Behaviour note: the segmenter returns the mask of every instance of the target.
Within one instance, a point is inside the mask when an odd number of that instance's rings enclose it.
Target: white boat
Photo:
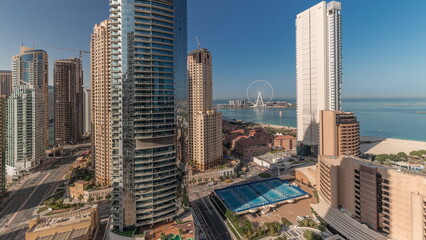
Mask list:
[[[282,111],[280,111],[279,114],[280,117],[282,117]]]

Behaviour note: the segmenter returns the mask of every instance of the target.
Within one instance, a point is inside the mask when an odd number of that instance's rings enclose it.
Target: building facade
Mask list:
[[[91,106],[91,89],[87,88],[83,88],[83,132],[86,134],[91,132],[92,123]]]
[[[35,89],[30,86],[21,85],[14,89],[12,95],[8,98],[7,111],[7,125],[6,165],[7,175],[14,176],[18,175],[22,172],[28,171],[34,166],[38,164],[45,159],[46,155],[45,153],[46,147],[44,140],[44,122],[45,116],[36,111],[43,106],[38,105],[43,99],[43,95],[41,89]]]
[[[0,95],[4,95],[7,99],[11,94],[12,90],[12,72],[10,71],[4,70],[0,70]]]
[[[275,135],[274,139],[273,140],[273,148],[276,149],[291,150],[295,150],[297,143],[297,138],[293,136],[289,135]]]
[[[188,72],[189,94],[189,158],[197,169],[204,171],[222,162],[223,149],[222,142],[222,114],[214,110],[212,104],[212,57],[210,52],[206,49],[199,49],[191,52],[188,56]]]
[[[298,143],[311,149],[307,150],[315,154],[317,145],[319,144],[319,114],[321,110],[340,110],[341,104],[342,63],[341,46],[341,16],[340,14],[341,6],[340,2],[332,1],[328,3],[324,1],[308,9],[297,15],[296,20],[296,65],[297,111]]]
[[[54,95],[55,100],[54,123],[54,131],[55,145],[57,146],[80,143],[82,139],[83,131],[83,73],[81,60],[77,58],[71,58],[69,59],[57,60],[54,64]]]
[[[98,206],[93,204],[92,206],[86,207],[80,209],[48,216],[40,217],[38,214],[36,218],[28,221],[29,228],[25,235],[25,240],[57,239],[66,240],[73,240],[77,239],[82,240],[90,240],[96,238],[97,232],[99,227]]]
[[[424,210],[426,206],[426,176],[415,172],[404,171],[373,163],[367,160],[350,157],[340,157],[320,156],[317,168],[317,189],[321,203],[313,209],[334,228],[349,239],[424,239],[426,235],[426,214]]]
[[[6,179],[5,174],[6,176],[5,162],[6,132],[6,115],[7,111],[6,110],[6,96],[0,94],[0,193],[3,193],[6,189]]]
[[[104,186],[111,186],[111,147],[112,143],[111,136],[111,92],[110,69],[110,38],[109,21],[105,20],[99,24],[95,24],[91,38],[91,64],[91,100],[92,104],[91,108],[92,116],[92,155],[95,165],[95,175],[97,183]]]
[[[174,37],[174,7],[173,0],[153,0],[149,1],[135,0],[126,1],[122,0],[111,0],[110,5],[111,43],[111,95],[112,171],[112,220],[113,230],[122,231],[125,227],[136,226],[139,232],[165,221],[170,221],[177,213],[176,193],[177,189],[176,140],[174,77],[174,45],[176,41]]]
[[[30,85],[32,88],[41,90],[42,98],[37,98],[37,114],[44,114],[43,138],[44,143],[47,148],[48,144],[48,127],[49,123],[48,96],[48,54],[43,50],[32,49],[25,47],[20,47],[20,54],[12,57],[12,94],[14,89],[21,85]]]
[[[188,157],[188,132],[189,128],[188,109],[188,86],[187,63],[187,0],[174,0],[174,50],[175,62],[174,66],[175,74],[175,97],[176,117],[177,131],[176,135],[177,139],[176,144],[177,162],[180,169],[184,172],[186,165],[186,161]]]
[[[8,98],[7,109],[7,123],[6,168],[7,174],[12,176],[19,175],[22,171],[27,171],[33,166],[38,164],[45,159],[45,152],[48,142],[48,61],[47,53],[42,50],[35,50],[24,47],[21,47],[21,53],[12,58],[12,95]]]
[[[342,155],[353,156],[359,156],[360,152],[360,144],[359,123],[356,118],[354,113],[350,112],[334,111],[320,111],[320,140],[319,149],[320,155],[338,156]]]

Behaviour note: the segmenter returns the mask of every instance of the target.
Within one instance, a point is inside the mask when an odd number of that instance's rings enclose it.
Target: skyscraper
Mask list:
[[[91,106],[92,118],[92,155],[95,165],[95,172],[96,182],[104,186],[111,186],[111,146],[112,142],[111,137],[111,99],[110,64],[110,45],[109,22],[110,21],[106,20],[99,24],[95,24],[91,38],[91,88],[92,92],[91,96],[92,108]]]
[[[174,54],[175,90],[176,88],[175,94],[177,133],[176,135],[177,139],[176,152],[177,150],[177,160],[179,168],[183,170],[185,169],[188,152],[188,130],[189,126],[188,111],[188,88],[187,65],[187,53],[188,55],[187,46],[187,0],[174,0]]]
[[[80,59],[76,58],[72,58],[68,59],[58,60],[54,62],[54,94],[55,98],[54,125],[55,145],[60,146],[58,145],[76,144],[81,142],[83,133],[83,78],[82,63]]]
[[[212,57],[210,52],[206,49],[199,49],[191,52],[188,57],[188,71],[189,93],[189,157],[195,165],[197,169],[204,171],[218,164],[222,161],[222,117],[221,113],[214,111],[212,105]]]
[[[111,110],[112,138],[112,224],[114,229],[121,231],[126,227],[131,226],[139,227],[139,231],[164,221],[170,220],[177,214],[176,195],[177,181],[175,120],[174,95],[174,7],[173,0],[152,0],[148,1],[136,0],[125,1],[121,0],[110,0],[111,47],[111,86],[112,106]]]
[[[327,3],[323,1],[318,4],[297,15],[296,20],[296,68],[297,90],[297,111],[298,141],[303,146],[311,146],[311,152],[315,152],[316,147],[319,143],[319,112],[322,110],[340,110],[341,100],[342,66],[341,53],[341,3],[333,1]]]
[[[6,190],[5,185],[6,187],[5,170],[5,157],[6,131],[5,133],[6,127],[6,99],[7,99],[5,95],[0,95],[0,193],[2,193]]]
[[[319,153],[320,155],[335,156],[339,156],[343,155],[348,156],[358,156],[360,153],[360,145],[359,124],[356,117],[354,113],[349,112],[335,111],[320,111],[320,136]]]
[[[8,175],[18,175],[23,171],[27,171],[33,166],[40,163],[45,157],[45,152],[48,141],[48,84],[48,66],[47,53],[42,50],[35,50],[24,47],[21,47],[21,54],[12,58],[12,95],[8,98],[7,107],[7,125],[6,168]]]
[[[21,47],[20,54],[12,57],[12,89],[16,89],[18,85],[31,85],[35,89],[41,89],[42,98],[37,97],[37,114],[44,114],[44,124],[43,131],[45,132],[43,135],[45,146],[48,146],[48,126],[49,122],[48,103],[48,57],[47,53],[43,50],[32,49],[25,47]]]
[[[6,98],[10,96],[12,91],[12,71],[0,70],[0,95],[5,95],[6,97]]]
[[[11,176],[19,175],[21,173],[29,170],[34,166],[40,163],[45,157],[46,146],[44,140],[45,133],[44,130],[44,114],[41,114],[36,110],[42,108],[39,103],[41,98],[43,98],[41,89],[24,85],[20,85],[13,89],[13,94],[8,98],[7,115],[7,120],[6,124],[7,128],[6,165],[7,174]]]
[[[83,132],[86,133],[90,133],[91,131],[92,120],[90,119],[92,118],[91,113],[91,89],[87,88],[83,88]]]

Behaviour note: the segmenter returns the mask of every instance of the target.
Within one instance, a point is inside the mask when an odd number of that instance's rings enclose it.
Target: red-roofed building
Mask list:
[[[275,148],[287,150],[293,150],[296,148],[297,138],[293,136],[289,135],[275,135],[273,142],[273,147]]]
[[[239,154],[246,158],[249,158],[253,156],[260,155],[261,155],[267,152],[271,151],[271,143],[258,138],[251,137],[249,138],[242,138],[237,141],[236,141],[234,150]]]

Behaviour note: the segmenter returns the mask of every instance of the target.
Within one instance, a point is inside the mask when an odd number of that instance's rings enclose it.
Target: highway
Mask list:
[[[28,226],[27,221],[33,218],[33,213],[36,207],[40,205],[45,198],[54,193],[55,189],[64,182],[62,179],[71,164],[83,151],[79,151],[72,156],[68,157],[53,159],[47,161],[42,165],[37,167],[35,171],[39,170],[39,172],[34,174],[17,190],[11,193],[11,196],[4,202],[0,206],[0,240],[20,239],[24,239]]]
[[[193,202],[194,213],[195,213],[201,225],[200,227],[205,234],[208,240],[233,240],[225,225],[224,221],[221,216],[217,214],[215,210],[213,205],[209,201],[208,197],[203,197]]]

